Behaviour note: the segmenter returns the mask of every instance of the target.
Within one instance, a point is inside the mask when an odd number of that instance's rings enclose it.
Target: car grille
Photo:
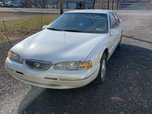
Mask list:
[[[40,60],[26,59],[25,61],[26,65],[27,65],[31,68],[39,70],[48,70],[53,64],[50,62],[48,62]]]

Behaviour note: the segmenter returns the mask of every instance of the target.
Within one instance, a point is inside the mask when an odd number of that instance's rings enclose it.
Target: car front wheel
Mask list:
[[[101,59],[100,63],[100,67],[98,75],[94,82],[96,83],[94,84],[102,84],[105,79],[106,75],[106,69],[107,71],[106,64],[106,54],[104,54]]]

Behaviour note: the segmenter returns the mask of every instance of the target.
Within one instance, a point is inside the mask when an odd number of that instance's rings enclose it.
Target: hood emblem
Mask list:
[[[34,67],[36,68],[40,68],[41,64],[40,66],[40,63],[36,62],[35,64],[34,62]]]

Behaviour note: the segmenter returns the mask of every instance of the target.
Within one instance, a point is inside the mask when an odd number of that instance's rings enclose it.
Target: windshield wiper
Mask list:
[[[74,32],[84,32],[79,30],[66,29],[65,30],[63,29],[49,28],[46,28],[50,30],[61,31]]]
[[[64,31],[71,32],[84,32],[79,30],[74,30],[70,29],[72,30],[69,29],[68,30],[64,30]]]
[[[64,31],[61,29],[51,28],[47,28],[47,29],[57,31]]]

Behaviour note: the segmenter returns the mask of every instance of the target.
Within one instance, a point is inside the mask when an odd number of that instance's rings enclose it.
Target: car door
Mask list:
[[[109,42],[110,48],[109,49],[111,50],[108,50],[112,53],[118,44],[120,40],[121,33],[120,28],[120,24],[113,13],[111,13],[109,14],[110,24],[110,44]]]

